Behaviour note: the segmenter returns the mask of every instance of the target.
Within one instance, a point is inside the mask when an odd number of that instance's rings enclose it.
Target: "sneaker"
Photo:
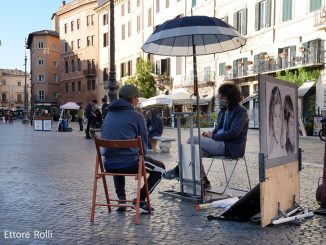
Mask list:
[[[208,177],[204,177],[203,180],[203,188],[206,189],[211,189],[211,186],[210,181],[206,178]]]
[[[147,203],[143,202],[140,202],[140,208],[139,206],[140,212],[141,213],[148,214],[150,213],[149,211],[149,207],[148,209]],[[133,203],[135,209],[136,206],[136,202],[135,199]],[[151,212],[155,211],[154,210],[153,206],[152,208],[151,206]]]
[[[174,167],[173,169],[166,171],[166,172],[163,177],[164,178],[169,180],[178,179],[179,177],[179,176],[176,171]]]

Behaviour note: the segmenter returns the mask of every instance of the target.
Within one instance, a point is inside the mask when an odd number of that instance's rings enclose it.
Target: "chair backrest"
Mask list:
[[[95,139],[95,143],[98,157],[101,157],[101,147],[104,148],[127,149],[125,148],[138,148],[139,150],[139,154],[140,156],[144,156],[144,154],[142,142],[140,135],[139,137],[135,139],[121,140],[111,140],[99,139]]]

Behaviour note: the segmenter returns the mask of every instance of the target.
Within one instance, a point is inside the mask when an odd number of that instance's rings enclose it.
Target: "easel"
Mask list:
[[[196,158],[200,157],[199,147],[194,144],[193,135],[193,116],[197,113],[189,112],[175,112],[171,115],[175,115],[177,120],[177,125],[178,147],[178,162],[179,170],[180,192],[172,190],[158,192],[161,194],[177,197],[187,200],[192,201],[199,202],[203,203],[203,196],[202,185],[201,170],[200,161],[196,161]],[[190,141],[191,157],[189,164],[185,164],[184,159],[187,157],[182,154],[184,150],[183,147],[184,147],[181,141],[181,117],[185,117],[183,116],[187,116],[189,121],[189,128],[191,143]],[[186,166],[191,168],[191,177],[185,177],[184,173],[186,172],[185,166]],[[200,164],[198,165],[196,169],[196,164]],[[199,174],[199,180],[198,177],[198,172]]]

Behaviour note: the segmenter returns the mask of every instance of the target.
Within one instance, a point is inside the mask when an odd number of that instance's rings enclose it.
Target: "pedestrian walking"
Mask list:
[[[77,119],[79,124],[80,130],[81,131],[83,131],[84,117],[84,110],[82,106],[83,105],[81,105],[77,113]]]

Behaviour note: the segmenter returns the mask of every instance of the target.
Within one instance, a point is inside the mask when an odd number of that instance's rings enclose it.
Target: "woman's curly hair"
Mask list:
[[[241,100],[241,94],[239,88],[235,84],[229,83],[225,83],[221,85],[218,90],[218,94],[221,96],[223,96],[227,97],[229,104],[229,108],[231,108],[239,104]]]

